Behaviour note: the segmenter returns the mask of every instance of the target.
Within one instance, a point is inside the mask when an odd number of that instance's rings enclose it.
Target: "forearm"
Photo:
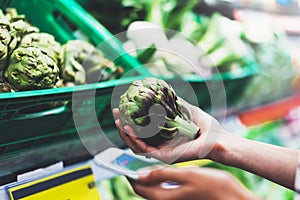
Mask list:
[[[213,151],[211,155],[211,159],[217,162],[227,165],[243,169],[258,175],[281,185],[294,190],[294,183],[295,177],[298,161],[298,151],[284,148],[268,144],[250,140],[236,136],[226,132],[224,132],[215,146]]]

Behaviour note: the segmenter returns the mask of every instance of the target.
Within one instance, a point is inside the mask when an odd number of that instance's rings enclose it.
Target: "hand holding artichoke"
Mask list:
[[[120,112],[120,117],[123,124],[131,126],[135,131],[138,137],[151,146],[158,146],[175,137],[178,134],[193,139],[198,135],[200,129],[191,121],[191,113],[185,106],[181,104],[172,87],[162,80],[154,78],[144,78],[146,79],[134,81],[120,98],[120,102],[119,106]],[[163,113],[161,108],[164,108]]]

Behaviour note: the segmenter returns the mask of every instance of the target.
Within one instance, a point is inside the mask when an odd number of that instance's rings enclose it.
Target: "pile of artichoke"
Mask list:
[[[96,82],[119,78],[123,71],[121,67],[117,66],[111,61],[105,58],[102,52],[86,41],[78,40],[72,40],[65,44],[58,43],[53,36],[47,33],[40,32],[38,28],[31,25],[26,21],[24,15],[19,15],[15,8],[8,8],[4,14],[0,9],[0,92],[6,92],[45,89]]]
[[[146,143],[152,146],[158,146],[166,144],[169,140],[173,139],[176,135],[183,136],[192,139],[198,136],[200,128],[193,123],[190,110],[180,101],[171,85],[160,79],[154,78],[146,78],[142,80],[137,80],[132,83],[124,94],[120,98],[119,108],[120,112],[120,118],[123,124],[124,125],[128,125],[135,130],[136,135]]]

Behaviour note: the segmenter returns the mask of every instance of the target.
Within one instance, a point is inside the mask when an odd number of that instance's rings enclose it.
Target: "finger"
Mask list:
[[[178,200],[182,199],[186,199],[186,198],[189,193],[188,188],[183,186],[180,187],[175,189],[165,189],[161,187],[161,183],[155,184],[154,185],[144,184],[143,184],[139,182],[133,181],[129,183],[131,183],[132,187],[137,194],[147,199],[156,200],[164,199],[165,200],[174,199],[178,199]]]
[[[135,192],[136,193],[141,196],[147,199],[151,199],[153,200],[160,199],[165,199],[163,200],[167,199],[162,197],[166,194],[163,194],[162,189],[157,186],[152,186],[140,184],[133,184],[132,186]]]
[[[155,186],[151,185],[153,186],[143,184],[139,182],[133,180],[129,180],[130,183],[135,193],[147,199],[154,199],[153,195],[153,191],[155,191]],[[152,190],[152,194],[151,192]]]
[[[118,108],[114,108],[113,111],[113,115],[115,119],[119,119],[120,117],[120,113]]]
[[[130,138],[127,134],[125,130],[124,130],[120,119],[117,119],[115,122],[116,125],[118,129],[119,134],[122,139],[127,145],[128,147],[132,149],[133,152],[138,151],[138,149],[136,149],[134,144],[132,142]]]
[[[152,184],[156,184],[167,181],[172,181],[177,183],[181,185],[186,183],[189,182],[189,178],[186,177],[192,177],[191,171],[183,169],[180,169],[172,167],[167,167],[166,165],[166,167],[155,170],[154,170],[147,175],[148,176],[143,176],[139,177],[139,181],[143,183]]]
[[[158,150],[153,147],[148,145],[141,140],[137,138],[135,133],[133,129],[129,126],[125,126],[124,129],[120,119],[117,119],[115,122],[119,132],[119,134],[123,141],[131,148],[133,152],[141,154],[150,151]],[[118,110],[115,111],[116,117],[118,114]],[[146,155],[146,156],[150,156],[151,157],[150,155]]]
[[[154,152],[158,151],[158,149],[152,146],[147,144],[137,137],[133,129],[129,126],[125,126],[124,128],[128,136],[129,139],[130,137],[131,142],[139,151],[139,153],[144,155],[149,156],[151,157],[153,153]]]

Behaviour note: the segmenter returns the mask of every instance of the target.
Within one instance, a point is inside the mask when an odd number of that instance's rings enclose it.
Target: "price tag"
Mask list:
[[[60,200],[78,200],[87,199],[100,200],[100,196],[95,184],[93,175],[91,167],[87,165],[74,168],[36,180],[19,183],[9,186],[7,190],[11,200],[47,200],[51,199]]]

